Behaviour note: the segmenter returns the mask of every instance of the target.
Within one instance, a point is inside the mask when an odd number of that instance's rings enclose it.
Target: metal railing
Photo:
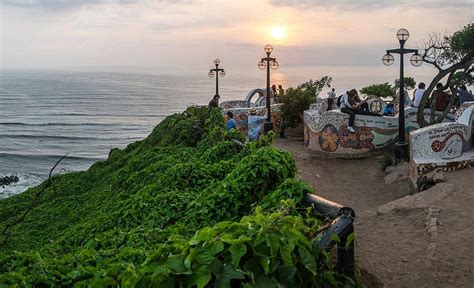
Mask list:
[[[336,267],[339,273],[342,273],[349,277],[353,278],[355,273],[354,248],[354,242],[353,238],[348,244],[348,237],[355,232],[353,222],[355,218],[355,213],[353,209],[328,200],[313,194],[307,194],[306,199],[306,203],[315,207],[316,211],[332,220],[331,224],[326,230],[322,232],[321,237],[318,244],[327,251],[330,251],[336,245],[337,257],[337,265]],[[332,235],[337,235],[340,241],[336,241]]]

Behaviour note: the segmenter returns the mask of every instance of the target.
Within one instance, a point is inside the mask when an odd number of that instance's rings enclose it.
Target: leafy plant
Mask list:
[[[310,81],[300,84],[295,88],[291,87],[287,89],[283,95],[279,97],[279,101],[283,104],[282,108],[282,123],[280,129],[280,137],[285,137],[285,129],[289,127],[297,127],[303,120],[303,112],[308,109],[311,104],[315,102],[316,98],[324,87],[330,87],[330,83],[332,82],[332,78],[328,76],[323,76],[320,80]]]
[[[381,169],[384,170],[389,166],[393,165],[395,163],[393,155],[394,154],[390,152],[386,152],[380,157],[378,161],[381,166]]]
[[[221,287],[282,286],[305,287],[340,287],[355,286],[354,281],[337,273],[334,269],[330,255],[317,246],[314,238],[322,223],[297,209],[306,193],[314,192],[310,186],[294,178],[296,171],[294,160],[289,154],[270,146],[271,136],[239,148],[231,141],[243,136],[226,130],[220,112],[192,106],[183,113],[170,116],[160,123],[146,139],[132,144],[123,150],[113,149],[106,161],[96,163],[88,171],[65,174],[55,177],[50,186],[41,185],[16,196],[0,201],[0,229],[16,221],[29,206],[37,191],[43,191],[35,206],[24,220],[10,227],[8,238],[0,250],[0,286],[60,287],[64,286],[91,287],[195,287],[216,286]],[[6,235],[0,235],[0,241],[6,239]]]

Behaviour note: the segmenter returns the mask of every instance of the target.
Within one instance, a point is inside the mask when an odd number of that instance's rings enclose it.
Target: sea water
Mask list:
[[[106,159],[111,148],[122,148],[131,143],[146,137],[157,124],[168,115],[180,112],[190,105],[206,105],[215,93],[215,80],[207,77],[208,69],[172,72],[148,71],[131,73],[103,71],[88,72],[84,71],[16,70],[0,70],[0,175],[18,175],[20,182],[0,188],[0,199],[19,193],[45,180],[54,164],[64,155],[69,154],[55,170],[55,174],[88,169],[95,161]],[[359,89],[367,84],[391,82],[397,77],[397,69],[382,67],[293,67],[280,67],[280,69],[272,72],[273,83],[284,87],[295,86],[310,79],[318,79],[326,74],[333,77],[333,86],[338,94],[352,88]],[[219,79],[221,100],[243,99],[250,90],[265,87],[265,73],[255,67],[238,69],[226,69],[227,76]],[[429,82],[434,72],[428,69],[421,69],[406,76],[414,76],[419,81]],[[330,89],[326,89],[320,94],[325,94]]]

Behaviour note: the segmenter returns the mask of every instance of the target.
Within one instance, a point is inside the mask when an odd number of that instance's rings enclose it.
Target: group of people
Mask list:
[[[248,122],[248,137],[250,141],[257,140],[259,140],[260,134],[261,123],[265,121],[268,117],[266,112],[264,116],[261,116],[257,115],[257,109],[252,107],[249,111]],[[227,130],[236,129],[237,129],[237,124],[233,114],[230,110],[226,113],[227,119],[226,124]]]
[[[355,115],[381,116],[380,114],[371,112],[368,103],[360,99],[356,89],[353,89],[341,95],[337,103],[343,113],[349,114],[348,131],[355,133],[354,125]],[[436,89],[428,100],[426,107],[433,105],[436,111],[444,111],[447,107],[451,96],[445,92],[445,86],[441,83],[437,83]],[[248,134],[249,140],[259,140],[261,124],[267,118],[267,114],[258,117],[256,108],[251,108],[248,120]],[[414,91],[412,101],[408,97],[407,91],[405,91],[405,106],[412,102],[411,106],[418,107],[426,90],[426,84],[421,82]],[[461,85],[459,89],[456,93],[458,98],[455,103],[455,107],[458,107],[465,102],[474,101],[474,96],[467,89],[466,85]],[[237,128],[236,120],[233,118],[233,114],[230,110],[227,114],[227,120],[226,124],[228,130]],[[276,95],[280,96],[284,94],[284,90],[280,84],[277,91],[277,85],[272,85],[272,91],[275,103],[278,103]],[[333,88],[328,94],[328,106],[327,110],[330,110],[336,97],[335,89]],[[209,103],[209,109],[219,106],[219,95],[215,95]],[[394,114],[394,107],[389,104],[385,109],[392,109]],[[388,112],[384,111],[384,115],[392,115]]]
[[[353,89],[341,95],[337,105],[341,108],[341,112],[346,113],[350,115],[348,126],[348,131],[355,132],[353,125],[354,125],[355,115],[359,115],[382,116],[369,110],[368,102],[361,101],[356,90]],[[448,105],[451,96],[447,92],[443,91],[446,89],[442,83],[438,83],[435,90],[432,95],[428,100],[425,107],[432,107],[437,111],[445,111]],[[414,107],[418,107],[426,90],[426,85],[422,82],[418,84],[418,88],[414,90],[412,99],[409,99],[407,90],[405,92],[405,105],[410,105]],[[465,102],[474,101],[474,97],[471,92],[468,91],[466,85],[461,85],[456,92],[457,99],[455,99],[454,107],[460,107]],[[328,106],[327,110],[330,110],[336,97],[335,89],[333,88],[328,94]],[[385,109],[384,115],[392,115],[395,113],[395,109],[392,104],[388,104]]]
[[[442,83],[438,83],[435,90],[432,94],[432,97],[428,99],[425,107],[434,107],[436,111],[443,111],[447,108],[451,96],[445,91],[446,87]],[[467,89],[466,85],[461,85],[457,91],[455,92],[457,97],[454,100],[454,107],[459,107],[465,102],[474,101],[473,95]],[[417,107],[420,105],[422,98],[426,90],[426,86],[424,82],[420,82],[417,89],[414,90],[413,95],[413,101],[412,106]]]
[[[260,131],[262,121],[263,123],[267,118],[267,113],[262,116],[258,116],[256,107],[249,110],[248,125],[248,136],[250,141],[258,140],[260,136]],[[233,129],[237,129],[237,123],[232,112],[228,111],[226,114],[227,118],[226,124],[227,130]],[[271,88],[273,98],[275,103],[278,103],[277,97],[282,96],[285,91],[281,85],[275,86],[277,85],[272,85]],[[219,102],[220,96],[216,94],[210,101],[208,105],[209,109],[215,108],[219,107]]]
[[[273,96],[275,104],[276,103],[280,102],[278,101],[278,97],[282,96],[283,95],[285,91],[282,86],[283,85],[278,85],[278,90],[276,85],[272,85],[271,88],[271,89]]]
[[[262,116],[257,115],[257,109],[252,107],[249,111],[248,124],[248,136],[250,141],[259,140],[260,134],[261,123],[267,119],[267,113]],[[227,118],[226,124],[227,130],[237,129],[237,123],[232,112],[228,111],[226,114]],[[220,96],[216,95],[209,101],[208,108],[210,109],[219,107],[219,102]],[[283,89],[281,85],[279,85],[280,93],[284,93]]]

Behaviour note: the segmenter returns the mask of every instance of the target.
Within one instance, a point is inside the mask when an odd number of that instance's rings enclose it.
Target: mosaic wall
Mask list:
[[[305,146],[310,149],[324,154],[331,157],[340,158],[354,158],[367,156],[368,152],[386,147],[390,145],[396,141],[398,134],[398,117],[356,115],[354,127],[355,133],[348,132],[348,127],[349,115],[342,112],[338,109],[327,111],[327,100],[319,97],[316,102],[310,106],[310,109],[304,112],[305,136]],[[408,133],[413,130],[419,128],[416,120],[417,108],[409,107],[405,109],[406,126],[405,129],[408,138]],[[374,108],[383,109],[384,105],[376,101],[370,103],[377,103]]]
[[[234,118],[237,124],[237,129],[242,132],[247,132],[248,128],[247,120],[249,115],[250,108],[242,108],[236,107],[238,108],[233,108],[223,109],[222,112],[223,116],[226,117],[226,112],[230,111],[234,114]],[[271,112],[272,120],[274,127],[274,131],[279,132],[279,128],[281,123],[281,112],[280,108],[282,104],[274,104],[270,106],[271,108]],[[264,116],[266,111],[266,106],[261,106],[259,107],[255,107],[257,110],[257,115]],[[263,123],[262,126],[263,128]]]
[[[225,101],[220,103],[219,106],[220,108],[225,109],[242,108],[244,108],[248,106],[247,101],[243,100],[232,100],[230,101]]]
[[[456,121],[451,123],[442,123],[433,125],[419,129],[410,133],[410,153],[411,157],[410,162],[410,176],[415,187],[418,180],[422,175],[440,167],[444,169],[456,167],[459,168],[470,167],[474,157],[474,152],[472,140],[473,130],[472,122],[474,118],[474,102],[468,102],[463,104],[456,114]]]

